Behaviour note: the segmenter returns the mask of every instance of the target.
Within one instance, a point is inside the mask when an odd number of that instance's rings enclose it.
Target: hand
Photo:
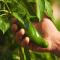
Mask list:
[[[16,40],[19,45],[21,41],[21,45],[24,46],[29,46],[30,49],[34,51],[43,52],[51,52],[56,54],[59,55],[60,51],[60,47],[59,49],[60,45],[60,32],[59,32],[51,21],[51,20],[45,17],[44,17],[42,22],[41,23],[35,22],[33,24],[39,32],[40,30],[42,34],[42,36],[48,43],[48,47],[46,48],[41,48],[41,47],[36,45],[30,41],[30,38],[25,36],[24,33],[25,35],[25,30],[23,28],[18,31],[17,30],[17,24],[16,26],[15,22],[12,27],[12,30],[16,29],[15,30],[16,34]],[[15,29],[14,26],[15,23]],[[17,32],[16,33],[16,31],[17,31]]]

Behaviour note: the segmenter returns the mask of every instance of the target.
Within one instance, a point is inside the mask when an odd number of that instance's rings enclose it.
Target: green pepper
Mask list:
[[[42,35],[39,35],[39,34],[35,28],[30,21],[31,20],[26,19],[26,18],[22,20],[22,18],[18,15],[19,14],[15,12],[14,11],[12,15],[17,18],[18,22],[19,20],[20,26],[21,26],[26,30],[26,34],[30,39],[32,42],[42,47],[47,47],[48,45],[46,41],[40,36]]]

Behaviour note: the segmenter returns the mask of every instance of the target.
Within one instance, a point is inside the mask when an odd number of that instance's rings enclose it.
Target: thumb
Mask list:
[[[57,32],[58,30],[57,29],[51,20],[45,17],[44,17],[42,22],[41,23],[41,28],[40,26],[42,34],[44,37],[50,36],[52,32],[52,34],[53,34]]]

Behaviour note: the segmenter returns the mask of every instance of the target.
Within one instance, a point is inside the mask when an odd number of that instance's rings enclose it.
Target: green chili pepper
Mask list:
[[[15,16],[18,20],[19,21],[21,26],[26,30],[26,34],[30,39],[32,42],[42,47],[47,47],[48,45],[46,41],[40,36],[42,35],[39,35],[39,34],[35,28],[29,20],[25,18],[25,19],[22,20],[22,18],[19,18],[21,17],[17,14],[19,13],[13,12],[13,16]]]

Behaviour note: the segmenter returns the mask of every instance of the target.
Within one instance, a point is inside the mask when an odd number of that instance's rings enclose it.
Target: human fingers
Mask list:
[[[16,33],[18,29],[18,24],[16,23],[18,23],[15,17],[12,17],[11,20],[11,28],[12,32]]]
[[[21,43],[21,47],[22,45],[24,47],[29,45],[30,41],[29,37],[25,37]]]
[[[16,32],[16,36],[15,39],[16,37],[16,41],[19,45],[23,39],[25,32],[25,31],[22,27],[20,30]]]
[[[16,33],[18,29],[18,28],[17,24],[12,24],[11,28],[12,32]]]

